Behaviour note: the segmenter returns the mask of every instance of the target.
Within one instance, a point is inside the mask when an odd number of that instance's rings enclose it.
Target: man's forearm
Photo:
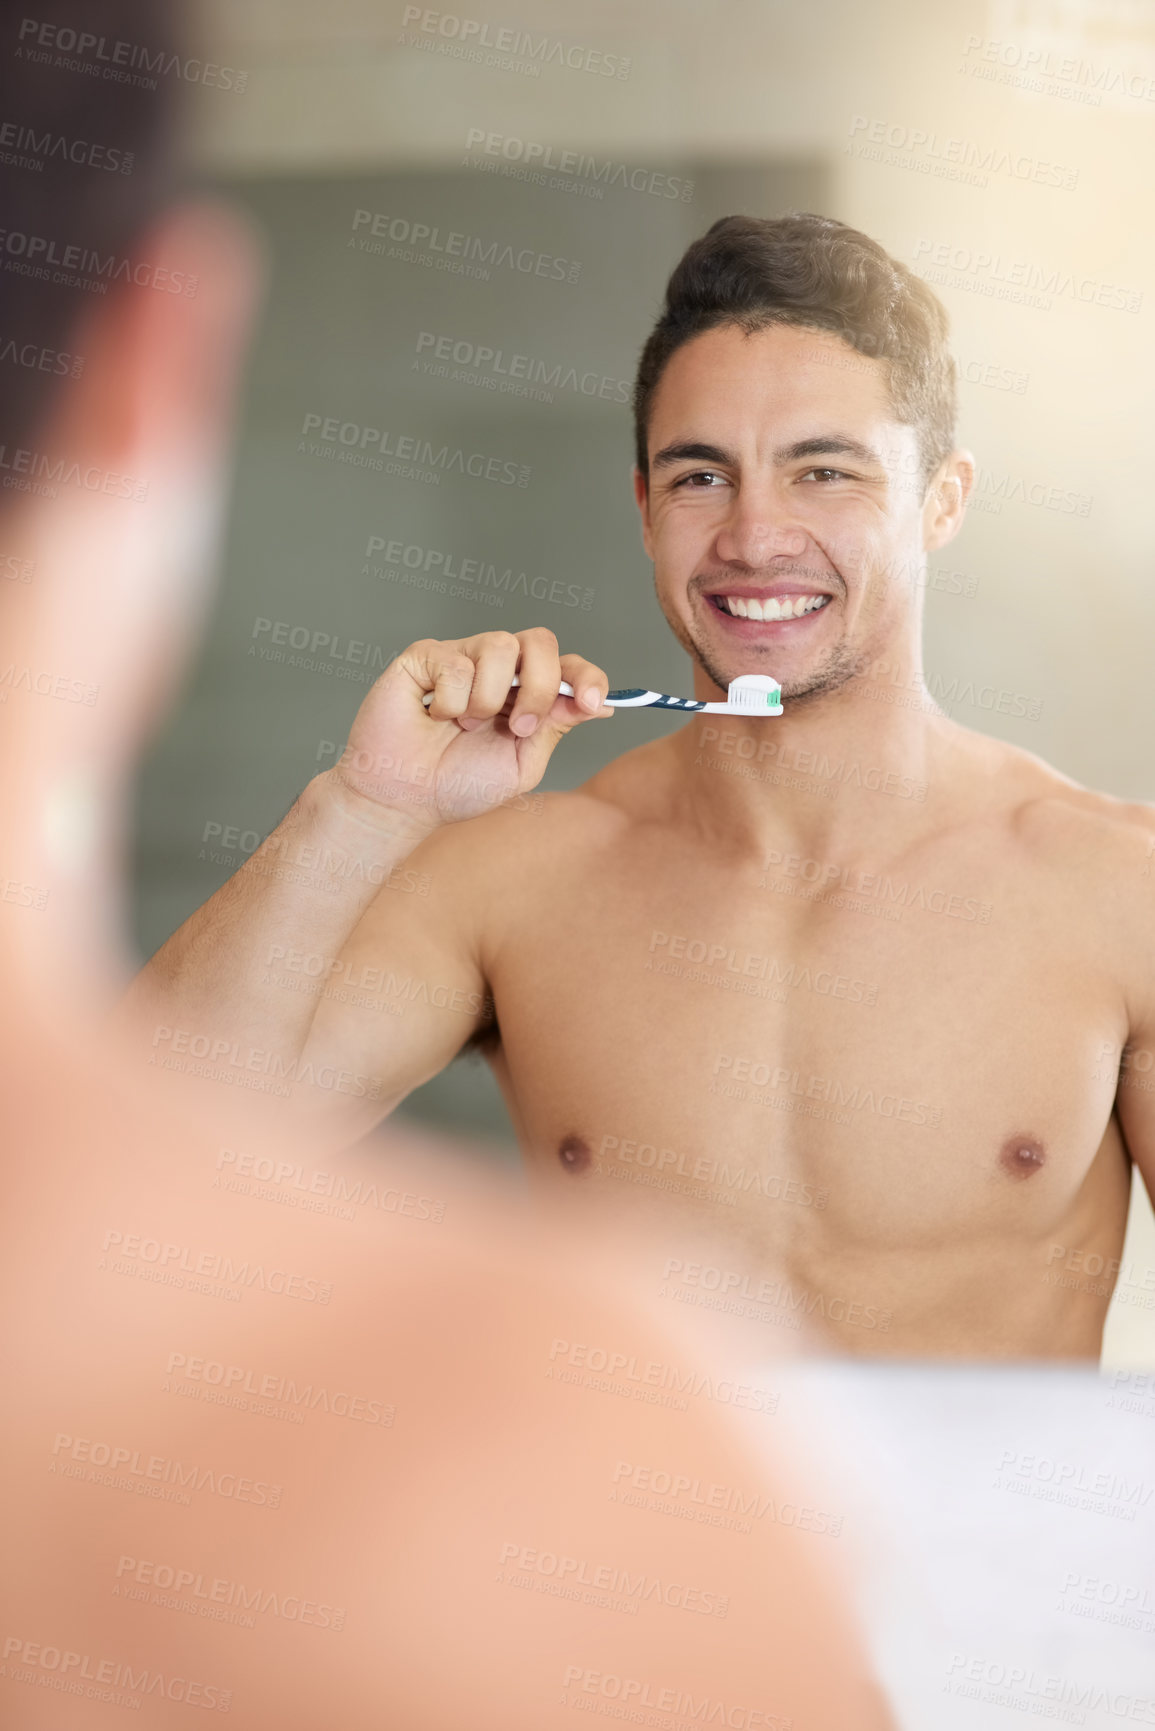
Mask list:
[[[362,914],[423,837],[421,831],[393,812],[352,791],[331,769],[309,783],[286,817],[237,873],[181,926],[148,963],[129,992],[128,1009],[135,1016],[201,1035],[295,1055],[303,1048],[327,973]]]

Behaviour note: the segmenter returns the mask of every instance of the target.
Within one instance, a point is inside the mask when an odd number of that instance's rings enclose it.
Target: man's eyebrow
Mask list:
[[[699,461],[723,467],[737,467],[737,459],[734,454],[714,445],[693,441],[684,441],[672,444],[655,453],[651,460],[651,468],[671,465],[681,461]]]
[[[882,457],[870,447],[844,434],[832,433],[809,438],[778,449],[774,453],[775,463],[782,464],[822,455],[848,455],[876,467],[884,467]]]
[[[877,468],[885,467],[881,456],[870,447],[847,435],[831,433],[816,436],[779,448],[774,453],[775,464],[782,465],[808,458],[826,455],[846,455]],[[691,440],[672,443],[656,452],[650,461],[652,470],[688,460],[732,468],[739,466],[736,454],[716,445]]]

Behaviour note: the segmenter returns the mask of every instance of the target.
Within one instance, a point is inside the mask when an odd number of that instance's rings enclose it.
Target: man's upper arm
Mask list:
[[[361,1099],[366,1088],[380,1118],[407,1094],[446,1067],[470,1037],[492,1022],[492,1009],[482,968],[476,878],[468,863],[477,823],[471,820],[436,832],[389,875],[336,958],[327,958],[305,1055],[315,1077],[338,1070],[354,1079],[349,1088]]]
[[[1127,1045],[1123,1050],[1116,1099],[1116,1108],[1128,1151],[1143,1179],[1149,1196],[1155,1205],[1155,1015],[1133,1022]]]
[[[1127,985],[1128,1028],[1127,1041],[1121,1054],[1116,1108],[1129,1153],[1144,1180],[1149,1195],[1155,1204],[1155,809],[1144,806],[1128,807],[1133,829],[1123,858],[1115,864],[1115,889],[1125,886],[1130,876],[1132,893],[1119,898],[1126,910],[1126,944],[1129,961]]]

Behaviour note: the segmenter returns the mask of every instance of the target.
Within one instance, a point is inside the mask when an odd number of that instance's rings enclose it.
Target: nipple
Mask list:
[[[574,1134],[569,1134],[561,1141],[558,1151],[559,1161],[564,1169],[576,1174],[586,1171],[591,1163],[591,1151],[584,1139]]]
[[[1015,1179],[1026,1179],[1043,1168],[1047,1156],[1043,1146],[1037,1138],[1029,1135],[1016,1135],[1007,1139],[1000,1152],[999,1160],[1003,1170]]]

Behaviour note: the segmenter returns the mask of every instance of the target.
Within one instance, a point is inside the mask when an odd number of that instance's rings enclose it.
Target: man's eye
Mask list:
[[[803,481],[815,476],[821,483],[852,478],[846,472],[824,467],[810,470],[800,477]]]
[[[686,475],[680,478],[673,484],[677,487],[708,487],[715,483],[725,483],[725,477],[714,471],[698,471]]]

